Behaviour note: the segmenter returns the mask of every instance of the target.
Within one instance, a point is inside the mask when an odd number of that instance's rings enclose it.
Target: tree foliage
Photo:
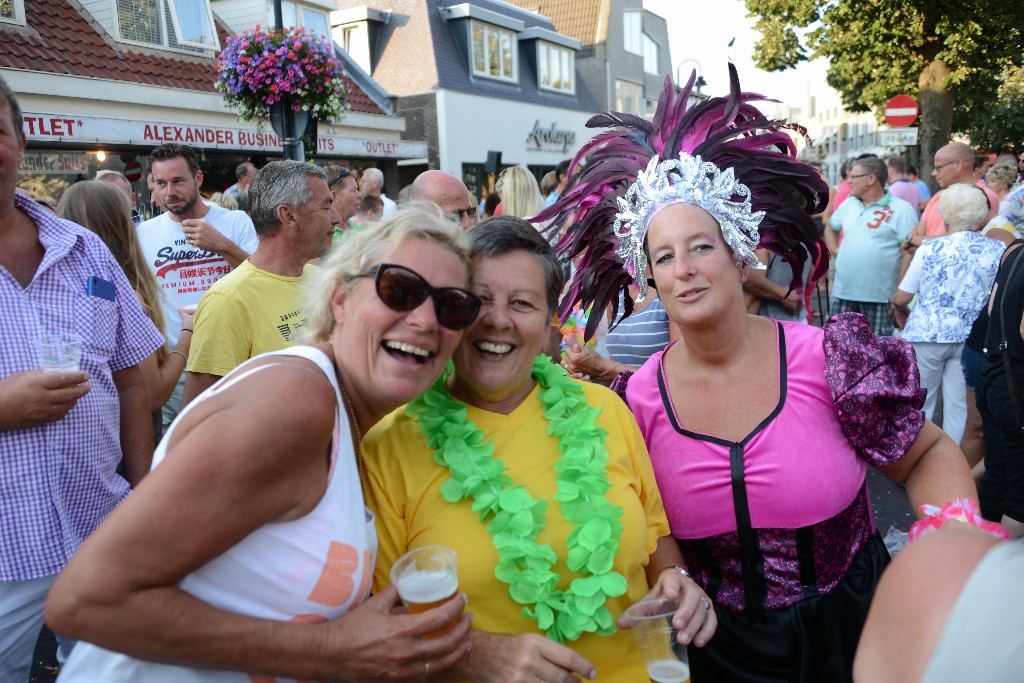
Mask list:
[[[959,95],[957,111],[961,113],[961,118],[969,123],[962,128],[970,137],[971,143],[978,148],[991,151],[1012,150],[1018,153],[1024,151],[1024,68],[1013,66],[1004,70],[999,81],[996,99],[969,94],[974,85],[970,80],[962,85]]]
[[[745,0],[761,38],[754,49],[758,67],[773,72],[792,67],[803,60],[824,57],[829,63],[827,82],[840,93],[845,108],[852,111],[875,110],[880,117],[885,101],[901,92],[912,95],[921,103],[921,139],[922,165],[928,167],[935,150],[947,142],[954,131],[974,135],[995,125],[990,110],[997,103],[1005,74],[1014,67],[1024,66],[1024,4],[1016,2],[983,3],[973,0]]]

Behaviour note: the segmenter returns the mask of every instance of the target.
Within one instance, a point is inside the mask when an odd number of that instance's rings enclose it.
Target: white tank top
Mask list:
[[[297,356],[313,362],[323,371],[335,389],[337,406],[327,490],[315,509],[300,519],[265,525],[213,560],[183,578],[178,587],[219,609],[260,618],[311,623],[338,619],[370,594],[377,544],[373,514],[365,507],[350,432],[350,424],[331,360],[317,348],[300,346],[260,355],[242,364],[184,410],[181,416],[208,397],[260,370],[248,367],[254,360],[275,356]],[[236,672],[179,667],[142,661],[83,642],[74,648],[59,677],[60,683],[138,681],[150,683],[237,682],[268,683],[290,680]],[[164,437],[154,455],[154,469],[162,462],[179,417]]]

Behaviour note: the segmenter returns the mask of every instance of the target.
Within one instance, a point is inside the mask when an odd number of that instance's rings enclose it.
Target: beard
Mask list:
[[[195,185],[191,194],[187,199],[184,204],[176,209],[172,209],[167,203],[167,197],[162,198],[160,202],[164,209],[173,215],[178,216],[183,216],[189,214],[198,202],[200,194],[198,185]]]

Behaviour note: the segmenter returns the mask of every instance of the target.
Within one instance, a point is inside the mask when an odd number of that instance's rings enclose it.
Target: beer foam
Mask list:
[[[458,586],[458,579],[454,572],[447,570],[424,570],[408,569],[399,576],[396,585],[403,601],[411,603],[424,604],[445,600],[456,593]]]

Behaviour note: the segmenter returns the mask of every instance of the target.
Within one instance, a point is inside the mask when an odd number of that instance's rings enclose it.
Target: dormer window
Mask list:
[[[0,22],[16,24],[25,26],[24,5],[24,0],[0,0]]]
[[[204,50],[215,51],[220,49],[209,0],[114,0],[117,34],[122,42],[190,51]]]
[[[471,24],[471,39],[472,75],[512,82],[517,82],[517,44],[515,33],[497,26],[473,20]]]
[[[572,95],[575,91],[575,51],[555,44],[543,41],[538,41],[538,84],[541,89],[551,90]]]
[[[327,37],[331,35],[327,16],[325,12],[305,6],[289,0],[282,0],[282,17],[283,25],[287,27],[304,27],[310,34]]]

